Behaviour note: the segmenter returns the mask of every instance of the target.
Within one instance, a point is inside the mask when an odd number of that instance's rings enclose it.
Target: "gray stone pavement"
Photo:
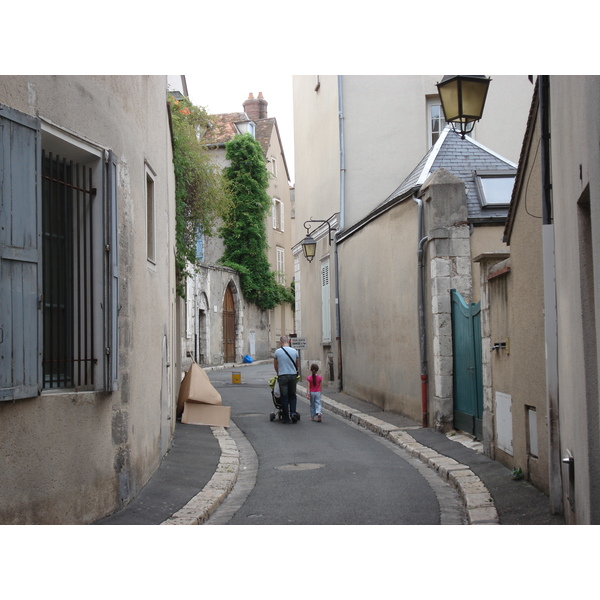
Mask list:
[[[371,404],[330,388],[323,390],[323,408],[346,418],[388,439],[417,457],[458,490],[467,512],[469,524],[496,525],[554,525],[565,524],[563,518],[550,514],[548,498],[528,482],[510,479],[510,470],[482,453],[480,444],[458,432],[448,435],[420,427],[416,422],[397,414],[383,411]],[[234,489],[243,459],[240,453],[240,446],[226,428],[188,425],[177,423],[173,446],[154,475],[138,496],[125,508],[111,516],[101,520],[97,524],[132,525],[139,524],[188,525],[205,523],[214,512]],[[235,370],[247,365],[227,365]],[[299,385],[300,394],[305,389]]]

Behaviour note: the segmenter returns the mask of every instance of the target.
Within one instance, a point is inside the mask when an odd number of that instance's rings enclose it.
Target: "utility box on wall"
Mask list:
[[[496,392],[495,397],[496,434],[497,447],[508,454],[513,455],[513,450],[512,441],[513,437],[512,424],[512,399],[510,395],[502,392]]]

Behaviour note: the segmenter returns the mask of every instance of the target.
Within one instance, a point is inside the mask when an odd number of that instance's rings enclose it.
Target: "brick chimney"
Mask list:
[[[253,93],[249,93],[249,97],[243,104],[244,111],[251,120],[255,121],[259,119],[267,118],[267,108],[268,102],[264,98],[262,92],[259,92],[258,98],[254,98]]]

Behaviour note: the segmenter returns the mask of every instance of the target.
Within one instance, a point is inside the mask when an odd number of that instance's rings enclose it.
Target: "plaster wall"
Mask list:
[[[492,394],[498,391],[511,395],[512,413],[512,455],[508,454],[497,448],[495,458],[510,468],[521,467],[527,478],[545,493],[549,494],[548,469],[548,436],[546,399],[543,273],[541,214],[541,179],[535,176],[529,179],[529,185],[525,188],[518,205],[511,236],[511,257],[507,265],[510,270],[506,273],[502,267],[496,277],[492,275],[489,281],[490,295],[490,339],[483,342],[493,344],[508,340],[509,350],[497,350],[490,353],[492,376]],[[537,434],[537,450],[533,451],[529,419],[534,419],[530,426]]]
[[[178,388],[179,344],[172,333],[176,327],[173,254],[174,228],[174,188],[171,147],[166,101],[166,76],[4,76],[0,78],[0,103],[39,117],[73,137],[114,151],[118,160],[118,206],[120,278],[119,342],[120,350],[119,390],[112,392],[45,391],[40,397],[0,404],[2,443],[0,447],[0,522],[8,524],[27,523],[89,523],[116,510],[137,494],[153,473],[170,444],[174,421],[174,397]],[[155,173],[156,261],[150,264],[146,255],[146,165]]]
[[[505,252],[507,248],[502,239],[504,224],[496,225],[483,225],[472,228],[470,237],[471,255],[471,259],[473,259],[481,254],[489,252]],[[471,260],[472,278],[472,295],[470,301],[476,303],[481,300],[480,279],[480,264]]]
[[[344,390],[350,395],[367,400],[385,410],[403,414],[420,421],[420,373],[417,287],[417,205],[412,202],[405,202],[395,207],[340,244],[340,286],[342,333],[343,374]]]
[[[600,264],[600,238],[598,209],[600,205],[600,151],[598,147],[600,136],[600,118],[598,114],[598,98],[600,94],[600,78],[596,76],[550,76],[550,91],[552,150],[552,166],[556,269],[556,292],[558,324],[559,399],[561,456],[571,453],[575,459],[571,482],[567,464],[563,464],[563,480],[565,515],[571,521],[581,523],[600,523],[600,467],[596,458],[600,453],[600,434],[598,386],[598,355],[597,351],[599,302],[596,283]]]
[[[308,218],[326,219],[340,210],[340,160],[338,87],[337,76],[329,75],[323,76],[305,75],[293,77],[294,132],[296,219],[296,241],[300,241],[306,233],[302,225]]]

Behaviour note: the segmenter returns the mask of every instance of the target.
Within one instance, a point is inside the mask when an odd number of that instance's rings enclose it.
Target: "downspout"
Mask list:
[[[339,265],[337,236],[344,229],[345,207],[345,154],[344,131],[343,94],[342,76],[338,74],[338,99],[339,121],[340,163],[340,206],[338,227],[334,237],[334,257],[335,279],[335,301],[336,323],[336,335],[338,355],[338,391],[343,391],[343,368],[341,342],[341,324],[339,294]]]
[[[418,209],[418,245],[417,249],[418,263],[418,300],[419,322],[420,348],[421,374],[421,393],[422,415],[422,428],[428,428],[428,382],[426,348],[426,327],[424,305],[424,279],[423,275],[424,265],[423,257],[425,244],[429,241],[429,236],[423,236],[423,204],[422,200],[413,194],[412,199],[417,203]]]
[[[345,152],[344,129],[343,95],[342,77],[340,74],[338,77],[338,92],[339,114],[339,128],[340,150],[340,209],[339,226],[338,231],[343,231],[345,224]]]

